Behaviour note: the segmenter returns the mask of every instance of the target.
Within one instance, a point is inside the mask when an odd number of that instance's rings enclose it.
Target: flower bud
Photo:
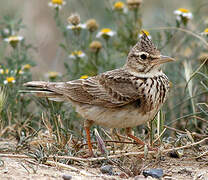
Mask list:
[[[86,22],[87,28],[90,32],[93,32],[97,30],[99,26],[95,19],[90,19]]]
[[[127,0],[127,4],[130,10],[131,9],[138,9],[140,6],[142,2],[142,0]]]
[[[90,43],[90,49],[91,51],[96,53],[99,52],[102,47],[102,44],[98,41],[92,41],[94,42]]]
[[[80,24],[80,18],[79,14],[75,13],[76,14],[72,14],[72,15],[67,18],[69,19],[67,19],[70,24],[71,22],[71,24],[76,26],[76,25]]]

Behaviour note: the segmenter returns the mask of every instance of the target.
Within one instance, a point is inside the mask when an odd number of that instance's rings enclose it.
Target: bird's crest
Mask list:
[[[142,36],[140,38],[139,42],[134,46],[132,50],[135,51],[146,52],[153,55],[157,55],[160,54],[160,53],[155,46],[152,41],[143,30],[142,32]]]

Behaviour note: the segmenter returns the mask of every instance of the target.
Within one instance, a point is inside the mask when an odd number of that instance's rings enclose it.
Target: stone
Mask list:
[[[163,169],[159,168],[154,168],[156,169],[148,169],[143,171],[143,175],[146,177],[150,176],[154,178],[160,179],[163,175]]]

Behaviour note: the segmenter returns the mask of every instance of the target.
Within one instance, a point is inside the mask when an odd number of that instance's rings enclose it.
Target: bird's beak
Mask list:
[[[154,65],[158,65],[169,62],[175,61],[175,59],[168,56],[164,56],[162,55],[156,60],[152,61],[153,66]]]

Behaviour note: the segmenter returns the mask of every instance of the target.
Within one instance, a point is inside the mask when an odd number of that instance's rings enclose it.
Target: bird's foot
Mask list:
[[[94,152],[93,154],[89,153],[86,154],[80,157],[84,158],[88,159],[86,158],[91,158],[95,157]]]
[[[84,158],[91,158],[96,157],[93,151],[89,150],[90,151],[80,157]]]

